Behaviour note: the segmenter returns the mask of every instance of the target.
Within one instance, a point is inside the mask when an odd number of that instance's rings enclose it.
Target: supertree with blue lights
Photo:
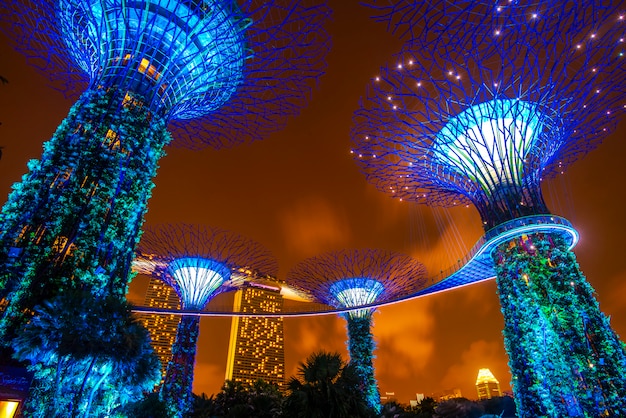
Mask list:
[[[281,127],[306,104],[318,79],[325,69],[325,57],[331,45],[325,27],[331,13],[324,0],[272,0],[268,1],[200,0],[145,0],[130,2],[119,0],[24,0],[4,2],[0,8],[0,27],[17,48],[60,89],[69,94],[83,92],[44,148],[41,160],[32,160],[21,182],[15,184],[3,208],[0,223],[0,296],[7,306],[0,321],[0,339],[5,343],[27,320],[31,306],[67,287],[124,297],[129,280],[130,267],[160,158],[168,144],[195,148],[210,147],[217,149],[262,138]]]
[[[626,351],[600,307],[561,231],[571,227],[567,221],[550,214],[541,192],[541,181],[563,172],[567,166],[598,145],[613,128],[626,108],[624,50],[624,17],[615,11],[618,4],[583,2],[560,8],[555,16],[511,11],[500,26],[494,3],[445,2],[458,5],[469,16],[463,31],[455,31],[459,38],[446,33],[450,17],[443,13],[430,13],[427,28],[408,31],[410,39],[393,65],[382,69],[356,113],[352,132],[354,157],[370,183],[400,199],[437,206],[473,204],[482,218],[487,240],[500,240],[492,253],[501,308],[505,319],[504,339],[513,378],[512,384],[519,416],[622,416],[626,415]],[[412,19],[420,23],[420,16],[404,14],[394,21],[406,30]],[[557,7],[559,3],[544,2],[545,7]]]
[[[341,309],[377,304],[392,301],[415,293],[426,286],[426,268],[412,257],[391,251],[374,249],[355,249],[329,252],[304,260],[291,269],[286,278],[287,284],[312,296],[315,301]],[[375,345],[371,331],[373,314],[376,308],[368,308],[349,310],[341,315],[347,320],[349,360],[354,365],[362,386],[359,388],[369,407],[379,413],[381,409],[380,396],[374,374],[373,355]]]
[[[133,263],[135,271],[160,279],[172,287],[179,297],[182,309],[189,311],[202,311],[214,296],[224,291],[235,289],[241,281],[252,274],[277,276],[278,266],[275,257],[260,244],[242,236],[219,228],[199,225],[175,224],[166,224],[146,228],[137,249],[137,255]],[[191,406],[196,347],[199,331],[199,315],[183,315],[177,329],[176,339],[172,347],[172,354],[160,392],[161,399],[173,407],[176,416],[182,416]]]

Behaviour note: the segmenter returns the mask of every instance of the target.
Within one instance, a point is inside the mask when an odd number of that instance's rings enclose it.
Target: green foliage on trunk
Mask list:
[[[29,170],[20,183],[16,183],[3,208],[0,223],[0,299],[6,298],[8,305],[0,320],[0,334],[2,341],[9,341],[28,320],[29,310],[44,300],[71,288],[89,291],[96,295],[116,295],[124,298],[129,280],[131,263],[152,188],[158,161],[171,137],[166,130],[166,122],[142,105],[141,98],[113,89],[92,89],[84,93],[55,132],[51,140],[45,143],[42,159],[29,161]]]
[[[364,397],[365,401],[369,407],[378,412],[381,410],[380,396],[376,380],[374,375],[373,356],[375,345],[371,331],[372,321],[372,312],[368,312],[359,316],[355,315],[346,314],[348,333],[348,347],[350,355],[350,361],[359,377],[359,391]]]
[[[175,342],[172,347],[172,357],[168,365],[164,381],[160,391],[161,398],[173,411],[173,417],[182,417],[191,407],[192,399],[192,385],[193,381],[196,351],[199,332],[199,322],[200,318],[197,316],[183,316],[178,326]]]
[[[519,413],[523,417],[548,416],[552,417],[573,416],[626,416],[626,355],[623,344],[610,326],[609,321],[600,310],[592,289],[581,272],[573,254],[559,236],[537,233],[516,238],[499,246],[493,256],[496,266],[498,291],[505,322],[504,337],[513,379],[512,384]]]

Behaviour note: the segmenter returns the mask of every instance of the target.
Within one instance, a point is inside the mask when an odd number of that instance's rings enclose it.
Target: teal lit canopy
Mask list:
[[[92,83],[97,85],[129,87],[152,102],[152,107],[166,110],[174,120],[194,118],[214,111],[226,103],[242,82],[244,61],[251,53],[246,47],[245,31],[252,22],[250,18],[244,18],[235,1],[183,1],[161,0],[124,1],[110,0],[60,0],[57,6],[58,21],[70,54],[81,69],[88,74]]]

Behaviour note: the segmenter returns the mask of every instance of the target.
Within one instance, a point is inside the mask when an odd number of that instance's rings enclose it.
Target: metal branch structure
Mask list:
[[[45,148],[41,159],[31,161],[22,183],[17,183],[2,210],[0,222],[0,297],[9,302],[0,324],[1,335],[24,324],[24,311],[65,286],[85,287],[98,294],[126,295],[131,262],[161,155],[168,143],[193,148],[211,147],[216,149],[262,138],[279,129],[306,104],[317,81],[326,68],[325,57],[331,45],[325,26],[331,15],[325,0],[272,0],[268,1],[198,0],[51,0],[45,1],[21,0],[2,3],[0,7],[0,27],[32,64],[52,79],[53,85],[71,95],[82,93]],[[12,330],[3,341],[10,341]]]
[[[569,36],[572,28],[585,28],[601,22],[607,16],[620,10],[621,0],[609,0],[601,2],[572,2],[533,0],[523,2],[505,0],[489,2],[482,1],[476,2],[449,0],[434,3],[421,0],[367,0],[361,3],[372,10],[372,19],[386,25],[387,30],[402,39],[409,42],[416,40],[421,43],[426,36],[430,41],[437,40],[451,46],[459,46],[459,41],[467,47],[478,46],[484,53],[489,50],[484,37],[490,37],[495,33],[524,25],[526,32],[527,42],[536,36],[550,32],[553,37],[551,42],[561,42]],[[564,27],[571,29],[566,31],[559,31]],[[477,36],[467,36],[468,31]],[[475,32],[480,27],[483,32]]]
[[[371,249],[358,249],[331,252],[307,259],[299,263],[288,273],[286,281],[289,285],[310,295],[317,301],[338,308],[366,306],[377,302],[392,301],[408,295],[412,295],[426,287],[427,280],[425,267],[415,259],[406,255],[390,251]],[[379,392],[375,378],[372,359],[375,346],[371,332],[373,308],[351,310],[343,315],[347,322],[348,332],[348,346],[351,360],[363,385],[362,391],[369,406],[379,412],[381,408]]]
[[[180,298],[182,309],[201,311],[215,295],[226,290],[237,288],[239,282],[250,275],[269,276],[275,277],[278,271],[278,263],[272,254],[261,245],[249,239],[219,228],[198,225],[178,224],[167,224],[146,228],[137,249],[137,255],[133,263],[134,271],[160,279],[172,287]],[[199,316],[186,315],[181,318],[172,350],[172,358],[168,366],[160,394],[164,401],[174,406],[179,417],[191,406],[196,347],[199,330]]]
[[[614,127],[626,108],[624,45],[624,16],[597,2],[582,2],[577,6],[561,7],[555,2],[545,2],[546,7],[557,7],[547,24],[523,24],[524,13],[510,13],[505,27],[494,31],[493,2],[442,2],[447,5],[460,4],[468,19],[455,37],[446,32],[451,18],[444,13],[430,13],[429,27],[405,31],[410,40],[397,57],[396,64],[382,69],[355,115],[352,134],[354,156],[369,182],[396,197],[425,204],[448,206],[472,203],[479,211],[488,237],[507,236],[492,252],[505,326],[504,332],[516,401],[521,416],[620,416],[626,414],[626,356],[623,345],[608,323],[564,238],[561,225],[545,225],[543,232],[532,232],[529,227],[550,218],[540,187],[543,179],[563,172],[568,165],[595,147]],[[403,21],[401,27],[411,27],[411,19],[423,23],[417,15],[408,18],[405,12],[401,18],[388,16],[390,22]],[[487,9],[490,14],[480,21]]]

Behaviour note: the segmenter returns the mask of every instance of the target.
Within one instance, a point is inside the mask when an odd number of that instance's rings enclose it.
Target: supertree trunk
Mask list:
[[[192,396],[192,389],[197,341],[199,333],[199,316],[183,316],[178,326],[176,339],[172,348],[172,359],[168,365],[166,375],[160,393],[161,398],[169,407],[174,409],[173,413],[175,417],[181,417],[188,411],[191,406]]]
[[[552,417],[573,416],[626,416],[626,354],[623,344],[610,326],[609,321],[600,310],[592,288],[581,272],[573,254],[563,239],[555,234],[534,233],[516,238],[500,245],[493,255],[496,266],[498,291],[505,322],[504,337],[513,379],[513,386],[518,410],[522,417],[548,416]]]
[[[166,130],[166,121],[143,106],[141,98],[120,90],[96,88],[86,91],[72,108],[51,139],[45,144],[42,159],[29,162],[29,171],[14,188],[2,210],[0,241],[0,295],[9,302],[0,324],[0,335],[28,320],[23,313],[37,304],[45,297],[51,297],[68,288],[81,288],[101,295],[110,294],[122,297],[126,294],[134,248],[137,242],[157,168],[157,163],[171,137]]]
[[[369,407],[373,408],[376,412],[380,412],[381,408],[379,392],[374,374],[373,359],[373,353],[375,346],[371,332],[372,318],[372,312],[364,312],[358,311],[357,315],[351,313],[345,315],[347,323],[348,335],[348,345],[351,363],[355,368],[361,384],[360,392],[365,396],[365,400]]]

